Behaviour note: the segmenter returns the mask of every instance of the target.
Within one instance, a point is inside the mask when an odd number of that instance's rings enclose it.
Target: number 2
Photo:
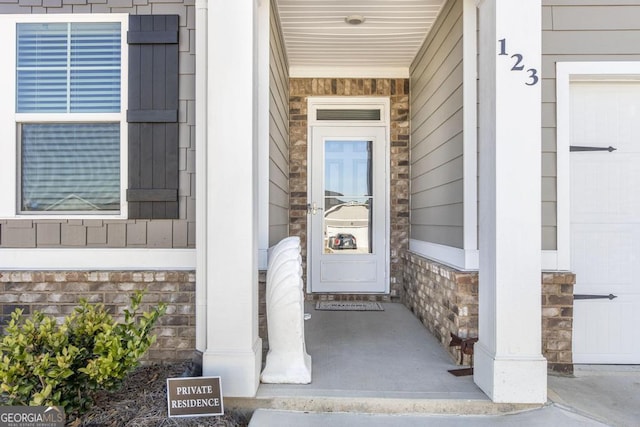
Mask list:
[[[520,71],[524,70],[524,65],[522,64],[523,58],[524,57],[520,54],[515,54],[510,57],[512,58],[516,58],[516,62],[515,63],[511,69],[511,71]]]

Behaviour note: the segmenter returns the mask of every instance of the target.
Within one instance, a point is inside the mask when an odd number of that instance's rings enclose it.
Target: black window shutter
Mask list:
[[[129,219],[177,219],[179,214],[178,203],[178,148],[179,144],[178,117],[178,58],[179,52],[178,41],[179,17],[175,15],[148,15],[140,16],[132,15],[129,19],[128,41],[129,47],[129,90],[127,118],[128,126],[128,183],[127,198]]]

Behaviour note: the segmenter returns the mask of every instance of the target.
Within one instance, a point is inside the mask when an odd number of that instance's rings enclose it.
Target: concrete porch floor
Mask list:
[[[382,427],[435,425],[450,427],[474,425],[487,427],[516,425],[537,427],[556,426],[637,426],[640,415],[640,366],[576,366],[575,376],[565,377],[549,376],[549,401],[544,405],[495,404],[474,384],[471,376],[455,377],[446,371],[458,368],[445,350],[407,308],[400,304],[384,303],[385,312],[352,312],[318,311],[308,304],[306,311],[313,316],[305,325],[307,350],[313,359],[312,383],[308,385],[289,385],[261,384],[256,399],[225,399],[225,406],[253,412],[250,427],[323,427],[327,425],[338,427]]]
[[[457,377],[449,373],[449,369],[459,368],[437,340],[404,305],[397,303],[382,303],[385,311],[321,311],[315,309],[315,303],[307,303],[306,312],[311,314],[311,319],[305,322],[305,334],[307,349],[312,358],[312,383],[307,385],[261,384],[255,399],[225,399],[225,406],[243,408],[247,410],[262,408],[299,411],[356,412],[395,414],[416,413],[445,414],[474,414],[478,415],[501,414],[536,408],[542,405],[495,404],[474,384],[472,376]]]

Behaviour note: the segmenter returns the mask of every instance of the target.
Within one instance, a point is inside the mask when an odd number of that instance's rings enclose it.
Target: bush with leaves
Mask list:
[[[139,364],[139,360],[155,341],[157,336],[151,334],[151,330],[166,310],[164,302],[147,312],[139,313],[143,294],[139,292],[132,296],[130,308],[124,311],[124,322],[118,322],[108,313],[103,304],[90,304],[84,299],[71,315],[67,316],[61,325],[54,318],[37,311],[30,317],[25,317],[19,308],[14,311],[0,343],[0,396],[5,405],[43,405],[62,406],[67,413],[81,413],[88,409],[92,402],[92,392],[100,389],[115,390],[125,376]]]

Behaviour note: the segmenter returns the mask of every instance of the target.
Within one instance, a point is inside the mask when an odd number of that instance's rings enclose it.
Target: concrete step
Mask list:
[[[561,407],[551,404],[543,407],[511,414],[485,415],[461,415],[451,414],[447,415],[421,414],[384,414],[321,412],[308,412],[259,409],[255,411],[249,423],[249,427],[347,427],[422,427],[428,425],[436,425],[440,427],[452,427],[459,426],[470,427],[519,426],[544,427],[553,426],[572,427],[603,426],[606,425]]]
[[[474,415],[480,416],[512,414],[541,408],[543,405],[533,404],[496,403],[489,400],[467,399],[454,398],[450,399],[398,398],[375,397],[371,396],[364,397],[302,396],[256,398],[252,399],[230,398],[225,398],[225,407],[246,412],[251,412],[261,409],[285,411],[323,413],[390,414],[416,414],[420,415],[429,414],[441,414]]]

